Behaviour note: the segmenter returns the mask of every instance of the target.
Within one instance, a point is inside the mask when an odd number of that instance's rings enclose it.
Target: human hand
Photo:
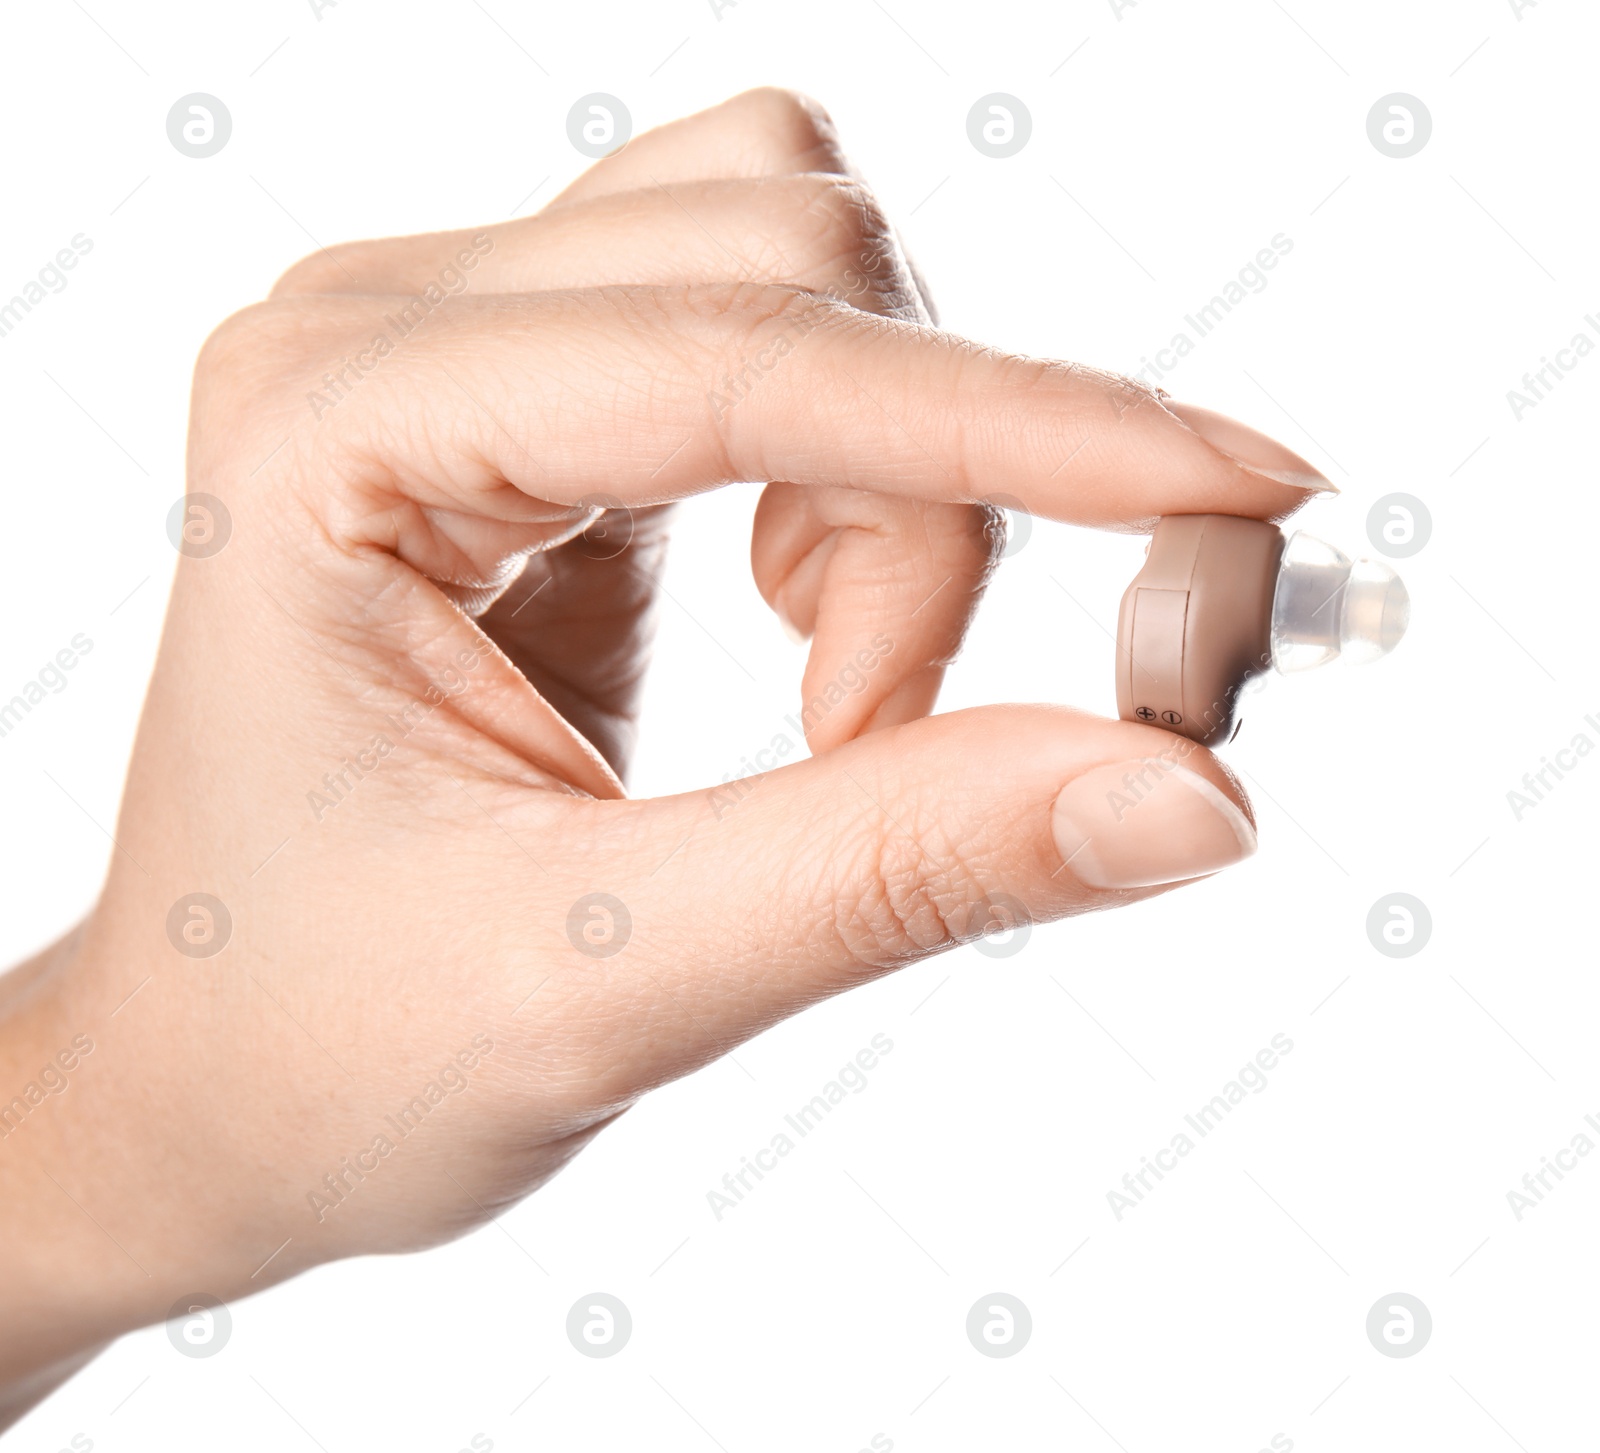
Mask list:
[[[197,369],[189,457],[197,533],[181,561],[101,900],[79,931],[0,985],[0,1064],[10,1088],[88,1037],[48,1115],[26,1112],[0,1154],[0,1194],[14,1311],[0,1331],[0,1369],[17,1384],[167,1310],[197,1288],[228,1301],[334,1257],[423,1247],[458,1235],[536,1188],[633,1100],[820,998],[981,933],[1003,900],[1041,920],[1130,902],[1230,864],[1255,846],[1243,792],[1210,753],[1153,728],[1046,707],[1001,707],[928,717],[1000,545],[997,493],[1051,518],[1122,530],[1190,511],[1282,518],[1323,482],[1303,460],[1249,429],[1084,367],[1004,355],[934,330],[922,288],[820,112],[793,97],[762,90],[636,139],[535,217],[478,231],[357,244],[312,256],[209,340]],[[671,501],[732,481],[766,480],[751,552],[761,594],[811,642],[801,700],[865,681],[810,723],[812,758],[769,773],[728,813],[713,789],[635,802],[622,789]],[[620,502],[596,523],[595,495]]]

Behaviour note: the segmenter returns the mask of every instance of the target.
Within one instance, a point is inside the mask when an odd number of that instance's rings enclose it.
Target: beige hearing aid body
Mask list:
[[[1340,657],[1372,660],[1388,653],[1404,634],[1410,613],[1405,587],[1387,566],[1367,560],[1353,561],[1334,548],[1302,533],[1287,538],[1275,525],[1251,519],[1215,514],[1167,516],[1158,521],[1144,566],[1124,594],[1119,617],[1116,672],[1118,707],[1121,718],[1158,725],[1208,746],[1228,740],[1237,729],[1238,696],[1249,680],[1272,667],[1287,674]]]

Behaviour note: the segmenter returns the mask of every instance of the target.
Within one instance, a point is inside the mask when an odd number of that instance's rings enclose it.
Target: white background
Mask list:
[[[8,141],[0,293],[9,297],[80,231],[94,251],[1,345],[6,531],[0,697],[8,698],[78,631],[96,643],[69,683],[0,743],[5,957],[49,942],[93,901],[173,562],[163,519],[181,489],[188,370],[204,334],[318,242],[471,225],[534,209],[582,168],[564,118],[587,91],[622,96],[640,130],[762,82],[795,85],[824,100],[930,280],[948,326],[996,345],[1132,371],[1280,231],[1294,242],[1278,269],[1163,382],[1177,397],[1239,414],[1303,451],[1344,489],[1301,523],[1363,554],[1371,504],[1397,490],[1428,502],[1433,540],[1401,568],[1415,599],[1412,635],[1384,664],[1272,683],[1229,752],[1262,818],[1260,856],[1212,881],[1119,914],[1039,929],[1013,958],[964,949],[819,1008],[639,1106],[503,1224],[423,1257],[339,1264],[235,1307],[232,1342],[205,1362],[178,1357],[160,1327],[127,1338],[22,1422],[7,1447],[358,1449],[458,1450],[479,1433],[500,1447],[859,1450],[1063,1445],[1074,1449],[1327,1450],[1574,1448],[1594,1425],[1600,1155],[1517,1222],[1505,1195],[1600,1110],[1593,910],[1598,753],[1517,822],[1505,794],[1600,712],[1594,636],[1596,356],[1517,421],[1505,395],[1600,309],[1595,250],[1593,71],[1600,17],[1574,0],[1434,0],[1147,0],[961,6],[757,0],[539,6],[520,0],[234,4],[8,6],[0,110]],[[669,791],[723,779],[796,708],[801,658],[759,603],[745,565],[752,487],[683,508],[635,791]],[[1043,699],[1114,712],[1110,624],[1140,544],[1041,524],[1002,570],[942,705]],[[867,1084],[720,1223],[706,1194],[880,1031],[895,1043]],[[1120,1223],[1106,1194],[1279,1032],[1295,1046],[1247,1102]],[[564,1337],[567,1308],[598,1289],[632,1308],[633,1342],[609,1361],[582,1358]],[[979,1357],[963,1330],[970,1305],[1002,1290],[1032,1309],[1033,1339],[1012,1359]],[[227,148],[198,162],[168,144],[166,111],[192,90],[221,96],[235,123]],[[1363,1330],[1369,1306],[1395,1290],[1423,1299],[1435,1331],[1415,1358],[1380,1357]],[[1020,96],[1034,118],[1030,145],[1000,162],[968,144],[967,109],[995,90]],[[1433,938],[1414,958],[1384,958],[1366,938],[1368,908],[1398,890],[1429,905]],[[1368,108],[1396,90],[1422,98],[1435,128],[1420,154],[1395,161],[1368,142]]]

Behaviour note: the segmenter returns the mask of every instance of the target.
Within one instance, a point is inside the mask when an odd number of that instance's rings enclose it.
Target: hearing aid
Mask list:
[[[1122,598],[1117,635],[1116,687],[1120,718],[1156,725],[1210,747],[1237,733],[1239,696],[1247,685],[1270,670],[1289,675],[1340,659],[1365,663],[1389,654],[1404,636],[1409,620],[1409,597],[1401,580],[1383,563],[1351,557],[1302,531],[1289,536],[1271,523],[1224,515],[1168,515],[1157,522],[1144,565]]]

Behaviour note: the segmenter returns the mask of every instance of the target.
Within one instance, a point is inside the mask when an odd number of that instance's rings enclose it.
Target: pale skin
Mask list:
[[[193,388],[188,490],[223,500],[233,529],[219,553],[181,559],[99,903],[65,939],[0,980],[0,1103],[86,1037],[63,1090],[25,1108],[0,1143],[0,1425],[9,1422],[123,1332],[161,1320],[198,1290],[230,1302],[341,1256],[419,1249],[457,1237],[532,1192],[636,1099],[816,1001],[982,933],[1002,897],[1040,921],[1124,904],[1206,875],[1253,847],[1248,804],[1227,768],[1199,747],[1178,754],[1242,844],[1211,853],[1135,812],[1117,838],[1066,851],[1057,794],[1089,773],[1172,754],[1175,739],[1155,728],[1040,705],[930,714],[998,554],[1001,494],[1046,517],[1127,532],[1171,512],[1286,517],[1320,481],[1308,464],[1249,429],[1171,407],[1140,384],[1075,365],[1009,356],[936,330],[923,286],[815,103],[763,89],[638,137],[532,218],[480,229],[354,244],[310,256],[205,344]],[[733,481],[767,481],[751,543],[756,586],[790,629],[811,638],[801,701],[813,700],[867,651],[875,664],[809,732],[810,759],[780,765],[728,807],[712,787],[656,801],[628,798],[624,783],[672,501]],[[198,890],[229,906],[232,937],[213,958],[180,954],[168,934],[169,909]],[[627,905],[632,936],[613,957],[582,953],[567,930],[573,904],[600,891]],[[381,1157],[369,1150],[388,1117],[455,1063],[468,1087]],[[446,299],[369,369],[374,336],[431,283]],[[715,705],[685,684],[683,703],[716,731]],[[595,535],[594,494],[620,501]]]

